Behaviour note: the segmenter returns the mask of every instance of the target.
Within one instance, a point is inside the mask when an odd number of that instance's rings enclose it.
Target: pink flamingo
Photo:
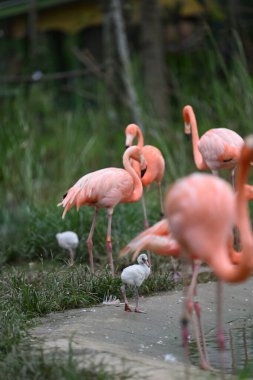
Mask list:
[[[199,170],[206,170],[210,169],[212,173],[217,175],[219,170],[223,169],[227,169],[231,171],[232,183],[234,188],[234,171],[239,159],[241,147],[243,146],[244,142],[240,135],[232,130],[225,128],[219,128],[211,129],[206,132],[199,138],[197,123],[193,109],[190,105],[186,105],[183,109],[183,116],[185,124],[185,135],[192,135],[192,142],[194,159],[196,166]]]
[[[180,245],[183,251],[182,255],[191,260],[196,260],[193,273],[192,281],[187,294],[182,321],[182,327],[183,339],[186,352],[188,351],[188,320],[192,320],[193,307],[200,315],[200,305],[193,302],[193,296],[196,292],[196,283],[200,261],[207,263],[213,270],[219,280],[231,283],[242,282],[250,276],[253,270],[253,239],[244,186],[247,179],[250,165],[253,155],[253,135],[247,138],[241,152],[238,168],[237,195],[235,196],[232,188],[229,184],[220,178],[205,174],[196,173],[177,181],[168,192],[165,202],[165,210],[172,233]],[[236,265],[231,261],[231,245],[232,227],[237,224],[240,232],[242,248]],[[218,326],[217,334],[221,353],[224,349],[225,341],[221,320],[221,284],[218,280],[217,304]],[[204,341],[204,335],[200,328],[203,345],[202,350],[197,331],[194,329],[201,360],[201,367],[210,368]]]
[[[58,205],[64,207],[63,218],[69,209],[76,205],[77,210],[84,205],[95,207],[95,211],[90,231],[87,242],[90,261],[90,268],[92,273],[94,273],[94,267],[92,250],[93,244],[92,239],[95,227],[98,212],[101,207],[107,209],[108,221],[106,242],[109,260],[112,276],[114,276],[114,269],[112,252],[111,235],[112,214],[116,205],[122,203],[136,202],[141,198],[143,190],[141,180],[131,165],[131,160],[138,160],[141,170],[145,172],[146,166],[146,162],[139,148],[134,146],[125,151],[123,158],[123,165],[125,169],[112,167],[103,169],[87,174],[79,179],[67,192],[63,199]]]
[[[147,187],[149,185],[154,182],[157,184],[159,193],[160,205],[162,215],[164,214],[163,205],[163,200],[161,188],[161,182],[164,175],[165,167],[165,161],[160,150],[152,145],[144,145],[144,140],[142,132],[140,128],[135,124],[129,124],[125,130],[126,140],[125,144],[127,148],[132,145],[135,138],[137,137],[138,140],[137,145],[140,149],[147,163],[147,169],[144,175],[141,179],[143,187]],[[144,195],[142,198],[142,204],[144,216],[144,225],[146,229],[149,225],[148,222],[147,213],[145,204]],[[138,163],[136,163],[134,167],[138,172]]]
[[[182,256],[182,247],[171,232],[167,219],[162,220],[138,235],[127,244],[128,245],[121,250],[120,256],[124,256],[129,253],[133,252],[132,260],[135,260],[140,251],[146,249],[150,250],[154,253],[163,256]],[[196,289],[197,277],[201,262],[202,261],[198,260],[199,256],[192,252],[188,257],[192,262],[193,274],[191,284],[188,291],[187,302],[188,312],[190,313],[192,325],[200,353],[201,361],[201,367],[211,369],[209,363],[206,349],[205,340],[200,307],[197,302],[192,302],[193,295],[196,294]],[[233,242],[233,234],[231,229],[227,234],[227,238],[226,245],[229,258],[233,264],[240,264],[242,257],[242,253],[234,251]],[[200,334],[203,345],[203,350],[202,350],[196,325],[192,315],[193,308],[195,310],[198,322]],[[189,186],[189,190],[197,201],[198,197],[194,191],[194,183]],[[247,193],[248,189],[248,185],[244,185],[241,191],[244,191],[245,199],[250,199]],[[188,330],[184,329],[184,341],[187,345],[188,335]],[[201,224],[205,218],[203,217],[198,219]],[[220,340],[223,340],[222,331],[219,336]],[[239,195],[233,195],[235,200]],[[185,202],[185,207],[188,207],[186,200]],[[205,177],[199,179],[204,181]],[[216,196],[214,192],[212,196]],[[217,209],[221,212],[221,208]],[[197,238],[196,243],[197,245],[198,240]]]

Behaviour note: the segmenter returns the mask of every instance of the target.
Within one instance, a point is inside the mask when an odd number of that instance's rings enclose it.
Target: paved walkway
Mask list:
[[[73,351],[80,365],[98,364],[102,361],[114,371],[131,371],[131,379],[140,379],[143,374],[144,379],[165,380],[170,380],[184,379],[183,352],[179,322],[182,306],[182,291],[174,291],[140,299],[140,306],[145,310],[147,314],[127,313],[123,311],[123,304],[119,307],[111,306],[100,306],[91,308],[70,310],[62,313],[53,313],[42,319],[40,324],[32,330],[32,334],[41,339],[41,343],[46,351],[57,348],[66,352],[69,348],[69,341],[71,341]],[[245,325],[253,326],[252,318],[253,312],[253,277],[245,283],[238,285],[224,285],[223,292],[223,319],[227,337],[227,346],[226,359],[230,368],[238,360],[237,356],[238,347],[242,345],[243,356],[240,361],[253,360],[253,344],[251,340],[247,343]],[[199,301],[202,307],[204,326],[207,338],[211,364],[215,367],[219,368],[218,352],[215,346],[215,333],[216,321],[215,298],[216,283],[208,283],[199,285],[198,289]],[[198,379],[211,378],[209,374],[192,365],[190,378]],[[198,360],[198,354],[193,352],[190,359],[197,364]],[[240,331],[243,331],[240,339]],[[226,379],[231,377],[226,375]]]

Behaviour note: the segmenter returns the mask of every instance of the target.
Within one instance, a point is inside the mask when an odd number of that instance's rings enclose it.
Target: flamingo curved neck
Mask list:
[[[136,126],[137,132],[137,138],[138,140],[137,145],[139,148],[143,148],[144,144],[144,140],[142,131],[141,131],[140,127]]]
[[[229,282],[240,282],[246,280],[251,274],[253,270],[253,239],[247,199],[245,195],[244,186],[247,181],[250,167],[250,162],[252,159],[253,146],[250,151],[246,146],[242,151],[239,165],[237,181],[238,191],[235,202],[237,222],[241,238],[242,250],[240,253],[232,252],[229,257],[226,249],[221,250],[220,254],[214,255],[212,257],[212,265],[215,273],[223,280]],[[232,258],[237,258],[237,265],[234,265]]]
[[[131,152],[128,151],[130,150],[127,150],[123,158],[123,165],[126,171],[132,176],[134,184],[134,189],[130,196],[127,200],[127,202],[135,202],[139,200],[142,196],[143,191],[143,187],[140,179],[136,172],[132,166],[130,161],[131,157]]]
[[[192,141],[194,160],[196,165],[199,170],[205,170],[209,168],[203,159],[202,155],[199,150],[198,145],[199,141],[199,137],[197,124],[194,112],[191,106],[190,107],[189,105],[184,107],[183,111],[183,115],[185,123],[185,133],[187,134],[191,134],[192,136]]]
[[[211,260],[208,264],[213,268],[214,272],[219,279],[229,283],[237,283],[245,281],[252,273],[252,265],[249,265],[248,259],[243,256],[246,255],[247,257],[246,250],[252,254],[252,246],[244,246],[242,253],[241,251],[241,256],[238,264],[233,263],[228,255],[226,247],[219,251],[217,249]]]

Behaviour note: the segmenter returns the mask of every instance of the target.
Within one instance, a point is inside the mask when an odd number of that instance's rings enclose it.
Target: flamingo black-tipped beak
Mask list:
[[[191,139],[191,134],[185,134],[187,142],[188,141],[192,140]]]
[[[150,267],[150,263],[149,260],[146,260],[146,263],[148,267]]]
[[[125,150],[127,150],[130,146],[131,145],[125,145]]]
[[[141,178],[145,175],[147,168],[146,166],[146,168],[141,170]]]
[[[67,195],[68,193],[66,192],[63,196],[63,200]]]

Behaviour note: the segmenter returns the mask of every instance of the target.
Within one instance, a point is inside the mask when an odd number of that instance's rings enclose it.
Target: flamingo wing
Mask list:
[[[167,219],[162,220],[151,227],[141,233],[128,243],[127,246],[122,249],[119,256],[124,256],[131,252],[133,253],[132,260],[135,260],[141,250],[149,250],[156,254],[163,256],[168,256],[170,255],[175,256],[179,256],[180,252],[180,247],[177,241],[173,237],[169,229]]]
[[[202,136],[198,144],[199,150],[208,166],[212,170],[226,168],[228,169],[233,167],[237,164],[240,154],[240,150],[244,143],[243,139],[235,132],[231,130],[224,128],[216,128],[208,131]]]
[[[107,208],[113,208],[117,204],[130,195],[134,187],[132,178],[126,170],[118,168],[106,168],[88,174],[80,178],[68,191],[66,195],[59,205],[65,208],[63,215],[63,218],[67,211],[76,204],[78,210],[82,205],[95,206]]]

